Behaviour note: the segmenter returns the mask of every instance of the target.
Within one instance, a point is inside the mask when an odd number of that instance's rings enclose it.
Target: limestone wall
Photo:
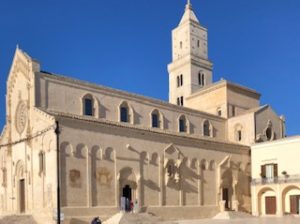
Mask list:
[[[62,126],[61,143],[62,187],[63,202],[62,206],[66,208],[71,207],[118,207],[123,188],[127,185],[131,186],[133,199],[137,199],[142,207],[173,206],[219,206],[221,188],[226,186],[232,189],[230,200],[240,200],[240,208],[249,208],[250,198],[250,187],[249,157],[247,147],[217,143],[207,144],[207,141],[177,136],[154,133],[116,125],[109,125],[104,123],[90,122],[70,118],[59,120]],[[169,164],[172,168],[169,175]]]
[[[119,121],[119,108],[122,103],[126,102],[130,108],[130,123],[134,125],[149,128],[151,127],[151,112],[156,108],[162,115],[162,129],[174,132],[178,132],[178,120],[181,115],[185,115],[188,122],[188,128],[187,132],[190,134],[201,137],[203,136],[203,124],[204,120],[208,120],[211,124],[214,130],[213,138],[221,140],[225,140],[225,120],[222,118],[186,108],[184,108],[148,98],[136,96],[136,95],[93,85],[86,84],[83,82],[74,81],[55,76],[40,74],[36,74],[36,91],[37,95],[36,100],[38,106],[47,110],[62,112],[79,115],[83,115],[82,99],[86,94],[90,94],[93,96],[95,103],[94,107],[95,113],[94,117],[101,118],[111,121]]]

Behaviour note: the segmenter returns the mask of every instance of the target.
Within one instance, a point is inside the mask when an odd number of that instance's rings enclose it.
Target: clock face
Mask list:
[[[17,107],[16,112],[16,119],[15,123],[16,129],[19,134],[23,133],[24,130],[27,122],[27,107],[24,101],[20,101]]]

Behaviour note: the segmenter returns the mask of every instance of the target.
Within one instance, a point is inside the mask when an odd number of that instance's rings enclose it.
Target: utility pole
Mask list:
[[[61,222],[61,217],[60,200],[60,157],[59,142],[59,138],[60,132],[59,127],[59,123],[60,122],[56,121],[56,127],[55,132],[56,136],[57,150],[57,224],[60,224]]]

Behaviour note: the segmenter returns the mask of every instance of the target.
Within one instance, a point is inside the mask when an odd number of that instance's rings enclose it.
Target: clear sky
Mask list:
[[[43,70],[68,76],[164,100],[168,100],[168,80],[167,65],[171,60],[171,30],[177,26],[184,11],[185,0],[63,0],[42,1],[38,0],[0,0],[0,130],[5,122],[5,102],[6,82],[16,45],[41,62]],[[271,104],[275,112],[286,115],[288,135],[300,134],[300,19],[300,0],[191,0],[195,12],[202,25],[208,28],[209,48],[209,58],[214,64],[214,81],[223,78],[253,88],[262,94],[262,104]]]

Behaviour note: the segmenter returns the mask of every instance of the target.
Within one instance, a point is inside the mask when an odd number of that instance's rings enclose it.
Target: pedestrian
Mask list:
[[[129,212],[130,208],[130,202],[128,198],[126,198],[126,212]]]
[[[132,200],[130,202],[130,212],[133,212],[134,204]]]
[[[92,221],[91,224],[102,224],[102,223],[99,217],[95,217]]]
[[[138,213],[139,212],[139,208],[138,201],[136,198],[134,205],[134,213]]]

